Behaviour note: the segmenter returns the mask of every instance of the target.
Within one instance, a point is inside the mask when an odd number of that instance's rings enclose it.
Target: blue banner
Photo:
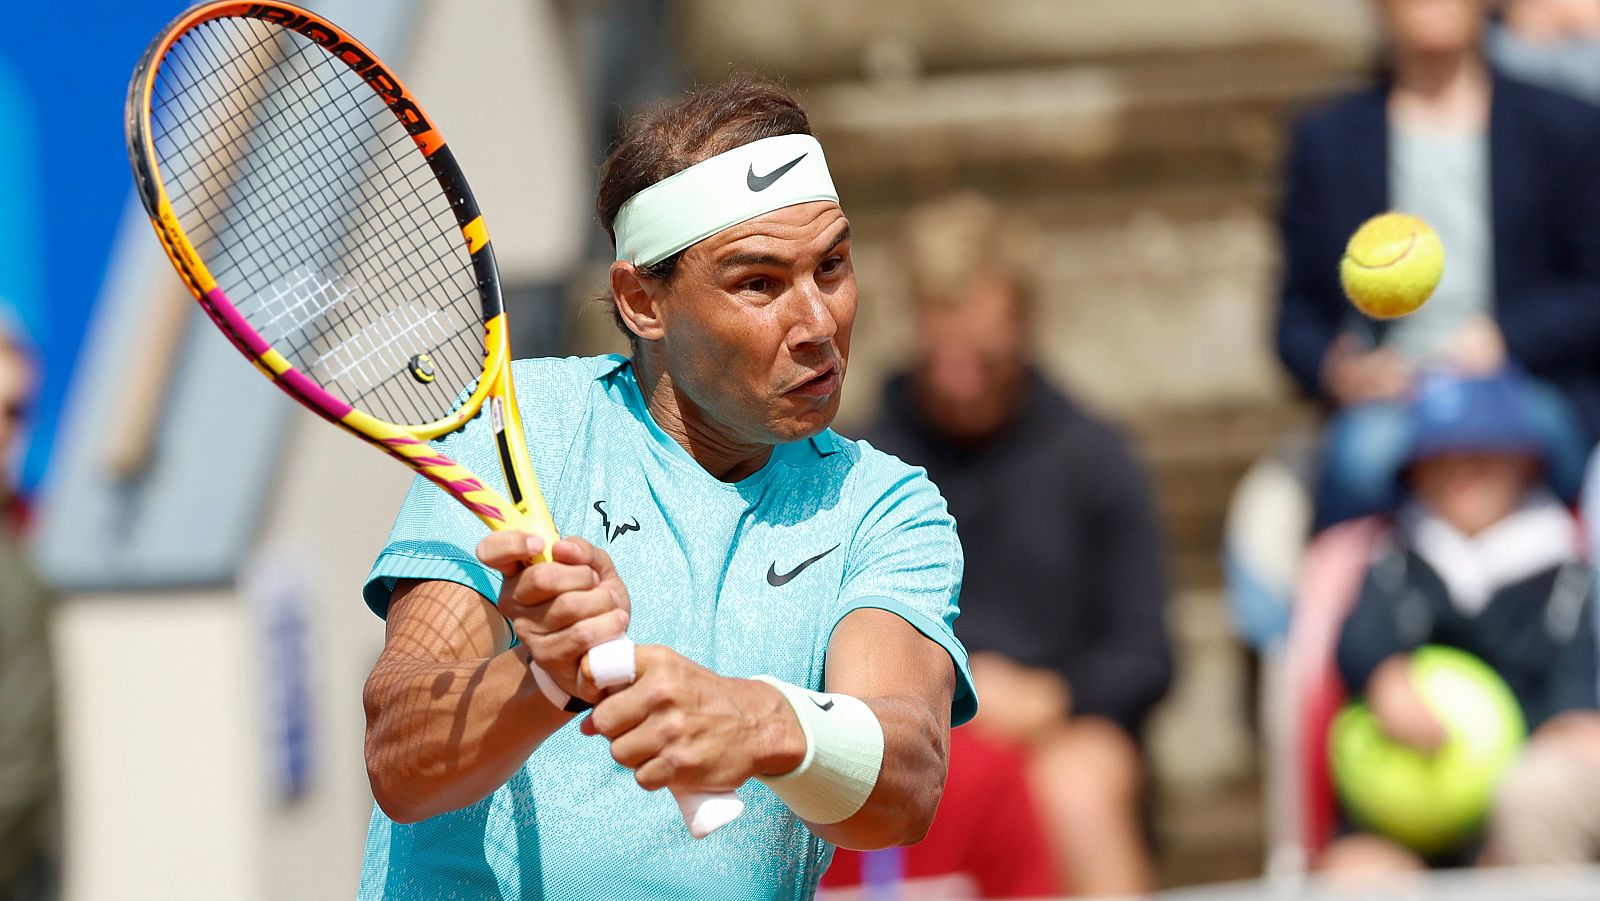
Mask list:
[[[25,490],[37,485],[44,475],[60,412],[93,304],[100,294],[117,228],[132,195],[124,138],[124,104],[129,75],[148,41],[189,4],[180,0],[150,0],[140,3],[89,0],[65,6],[43,3],[9,3],[0,33],[0,121],[6,122],[6,140],[0,143],[0,168],[6,189],[0,192],[0,309],[19,323],[38,350],[44,369],[29,446],[19,478]],[[71,18],[71,29],[61,28],[63,17]]]

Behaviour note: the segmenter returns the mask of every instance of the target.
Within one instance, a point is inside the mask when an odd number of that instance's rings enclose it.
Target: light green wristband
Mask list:
[[[797,716],[807,744],[804,758],[795,770],[779,776],[758,776],[800,819],[821,825],[840,822],[860,810],[875,787],[884,756],[883,727],[867,703],[847,695],[808,691],[764,674],[754,678],[778,689]]]

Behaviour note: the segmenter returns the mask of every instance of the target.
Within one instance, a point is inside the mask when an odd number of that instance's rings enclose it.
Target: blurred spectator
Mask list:
[[[1471,372],[1492,372],[1508,359],[1555,387],[1576,412],[1591,442],[1600,431],[1600,215],[1600,111],[1572,98],[1508,78],[1490,69],[1481,52],[1487,0],[1378,0],[1389,44],[1388,64],[1380,84],[1313,111],[1294,129],[1281,224],[1285,265],[1276,343],[1285,364],[1304,389],[1345,412],[1327,433],[1316,507],[1318,525],[1377,511],[1392,501],[1391,487],[1364,461],[1393,453],[1404,431],[1398,406],[1422,365],[1445,365]],[[1444,276],[1431,301],[1414,315],[1390,323],[1372,322],[1357,315],[1343,297],[1336,270],[1346,241],[1363,220],[1391,207],[1421,216],[1436,228],[1448,253]],[[1570,494],[1580,479],[1582,457],[1550,461],[1552,476]],[[1570,428],[1555,392],[1534,413],[1548,429]]]
[[[1507,682],[1533,736],[1502,783],[1486,828],[1485,862],[1527,865],[1589,862],[1600,852],[1600,713],[1597,701],[1596,627],[1590,568],[1581,561],[1580,536],[1573,515],[1540,481],[1550,450],[1529,418],[1526,381],[1510,372],[1478,377],[1429,372],[1422,376],[1409,411],[1410,437],[1400,476],[1407,497],[1395,520],[1392,544],[1368,572],[1355,607],[1343,629],[1336,659],[1350,692],[1363,696],[1390,738],[1431,753],[1446,739],[1444,728],[1410,682],[1409,654],[1425,643],[1455,646],[1480,657]],[[1349,871],[1422,866],[1421,860],[1370,835],[1337,840],[1324,856],[1327,868]]]
[[[1138,738],[1144,716],[1167,690],[1172,670],[1164,617],[1166,592],[1161,535],[1147,480],[1122,437],[1049,385],[1029,363],[1030,305],[1037,269],[1032,230],[973,193],[931,201],[908,216],[903,247],[915,308],[917,342],[913,369],[886,384],[884,416],[864,436],[910,463],[926,467],[957,521],[967,560],[960,628],[984,702],[973,728],[1028,748],[1032,782],[1063,882],[1086,894],[1136,893],[1151,888],[1150,862],[1140,818],[1143,774]]]
[[[1585,477],[1579,510],[1581,520],[1585,526],[1585,532],[1588,542],[1588,558],[1592,564],[1600,566],[1600,448],[1597,448],[1591,456]]]
[[[879,897],[956,899],[1049,897],[1060,893],[1052,851],[1044,834],[1026,776],[1026,763],[1022,750],[984,736],[972,728],[958,728],[951,732],[948,776],[938,811],[928,835],[914,846],[867,852],[838,849],[821,882],[823,901],[873,901]]]
[[[1600,103],[1600,0],[1501,0],[1497,21],[1489,32],[1486,46],[1489,57],[1497,67],[1514,76],[1577,96],[1592,103]]]
[[[53,595],[35,576],[18,533],[20,504],[11,486],[9,465],[0,481],[0,505],[8,514],[0,522],[0,901],[40,901],[57,897],[58,871],[55,859],[58,792],[58,764],[56,755],[54,689],[49,624]],[[37,380],[29,350],[0,334],[0,459],[12,459]]]

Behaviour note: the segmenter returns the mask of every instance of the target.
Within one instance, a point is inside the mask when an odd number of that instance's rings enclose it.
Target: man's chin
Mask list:
[[[810,438],[827,429],[835,419],[838,411],[838,404],[836,400],[823,408],[780,420],[771,425],[770,430],[776,443],[789,443]]]

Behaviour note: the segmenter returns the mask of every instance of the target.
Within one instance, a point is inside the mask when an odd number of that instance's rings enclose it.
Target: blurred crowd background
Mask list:
[[[1584,472],[1600,419],[1600,110],[1600,0],[810,0],[395,0],[307,2],[365,39],[405,77],[449,137],[493,228],[519,355],[623,351],[600,294],[610,251],[591,211],[594,170],[627,111],[744,68],[788,84],[811,116],[852,223],[861,302],[840,429],[927,467],[956,514],[969,562],[958,634],[970,646],[984,711],[955,735],[950,783],[935,831],[921,847],[840,857],[824,888],[833,897],[1025,897],[1173,892],[1174,897],[1295,897],[1336,876],[1429,869],[1437,898],[1600,897],[1600,843],[1595,593],[1582,529]],[[145,43],[185,3],[93,1],[74,14],[84,31],[64,56],[55,10],[14,9],[0,35],[0,172],[0,441],[9,460],[0,558],[0,899],[333,899],[353,894],[371,801],[361,760],[360,684],[383,638],[357,590],[406,488],[408,474],[279,398],[191,308],[132,197],[121,135],[126,79]],[[1362,219],[1392,206],[1427,215],[1445,238],[1448,276],[1426,315],[1389,328],[1359,318],[1338,294],[1342,242]],[[1512,701],[1457,716],[1426,688],[1433,643],[1471,650]],[[1491,756],[1438,783],[1369,783],[1387,771],[1377,743],[1435,755],[1461,731],[1481,736]],[[1395,826],[1393,809],[1442,809],[1484,773],[1479,808]],[[1348,697],[1370,701],[1370,742],[1338,713]],[[1453,871],[1481,861],[1536,869]]]

